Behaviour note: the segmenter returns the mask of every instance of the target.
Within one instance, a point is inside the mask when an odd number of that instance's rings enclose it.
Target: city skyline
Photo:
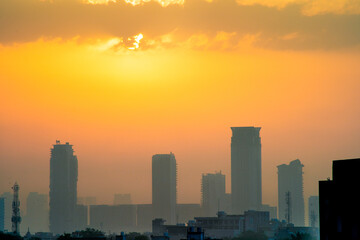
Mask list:
[[[151,231],[152,227],[177,235],[169,240],[180,240],[195,234],[188,226],[205,227],[208,235],[196,231],[197,237],[232,237],[250,230],[261,232],[270,227],[274,237],[302,231],[300,226],[321,225],[319,181],[326,186],[326,178],[339,187],[342,183],[330,179],[339,168],[331,164],[343,164],[334,159],[359,159],[360,152],[360,0],[53,0],[0,0],[0,216],[6,220],[4,228],[0,218],[0,227],[11,231],[11,218],[16,229],[21,217],[20,231],[29,237],[32,230],[59,233],[90,227],[106,232]],[[334,204],[328,211],[333,213],[328,225],[334,224],[338,205]],[[17,202],[12,190],[15,182],[20,188]],[[286,210],[284,203],[288,198],[294,208]],[[222,231],[219,223],[229,224],[228,231]],[[316,229],[309,227],[309,235],[318,236]],[[280,221],[285,218],[294,225]],[[294,171],[286,175],[292,166]]]
[[[197,202],[195,203],[200,203],[201,199],[201,197],[198,197],[200,198],[195,200],[189,201],[184,201],[184,203],[192,203]],[[264,204],[270,203],[272,205],[277,205],[277,203],[275,199],[274,198],[270,201],[265,201]],[[142,200],[137,200],[136,203],[146,203],[151,202],[151,200],[146,201]],[[225,174],[228,180],[227,182],[231,182],[230,181],[230,174]],[[228,190],[226,191],[227,193],[231,192],[229,190],[230,190],[228,185],[230,184],[228,183],[227,184],[226,189]],[[112,201],[106,200],[105,202],[103,197],[102,203],[109,203]],[[207,171],[202,171],[201,175],[202,174],[203,174]],[[220,169],[216,169],[223,171],[224,168]],[[305,192],[308,190],[305,186]],[[202,181],[199,181],[199,186],[201,185],[200,182]],[[310,192],[309,194],[305,194],[307,195],[311,195]],[[109,194],[113,194],[115,193],[110,193],[109,191]],[[316,193],[317,192],[314,192],[315,194],[312,195],[316,195]],[[230,165],[230,162],[227,163]],[[83,193],[82,196],[85,196]],[[25,196],[22,197],[25,198]],[[32,191],[31,189],[30,192]],[[211,172],[210,170],[209,172]],[[226,167],[225,168],[226,170]],[[101,200],[101,197],[100,198]]]
[[[59,233],[64,230],[68,232],[77,229],[81,229],[85,227],[88,221],[86,216],[89,211],[86,206],[76,205],[77,195],[77,156],[73,155],[74,151],[69,143],[62,144],[57,139],[51,150],[50,162],[52,175],[50,178],[52,185],[50,185],[50,199],[60,201],[53,197],[56,192],[54,186],[69,185],[71,189],[67,190],[63,187],[61,191],[69,191],[69,193],[61,195],[63,204],[62,217],[57,217],[56,229],[50,230],[55,233]],[[178,214],[182,214],[176,199],[177,185],[177,165],[174,153],[170,152],[170,154],[156,154],[152,156],[153,198],[152,209],[153,218],[162,218],[173,225],[178,222]],[[302,226],[309,225],[310,222],[305,224],[305,217],[303,189],[303,169],[304,165],[297,159],[288,164],[284,164],[277,166],[279,179],[278,183],[279,191],[279,197],[289,191],[291,194],[291,205],[297,207],[291,209],[291,213],[290,222],[295,224],[295,226]],[[97,225],[90,224],[89,226],[94,226],[98,228],[102,226],[102,221],[106,221],[112,227],[107,230],[116,229],[120,230],[124,227],[135,227],[136,223],[137,205],[129,204],[130,194],[115,194],[114,197],[125,198],[125,202],[118,206],[114,200],[114,205],[94,205],[90,207],[90,216],[94,215]],[[241,133],[243,138],[234,140],[234,134],[232,138],[233,145],[241,142],[242,146],[246,142],[254,143],[260,146],[259,132],[260,128],[248,127],[232,127],[233,132],[237,134]],[[116,227],[110,219],[97,220],[106,217],[100,211],[93,213],[92,209],[104,210],[106,208],[111,212],[115,211],[122,215],[132,212],[133,216],[129,215],[132,220],[123,222],[124,218],[112,219],[116,222],[120,221],[126,225]],[[218,178],[219,183],[212,182],[211,184],[214,188],[218,183],[223,196],[225,198],[225,176],[220,172],[213,174],[202,174],[203,180],[202,186],[204,187],[204,177],[214,180]],[[30,203],[33,205],[40,195],[35,192],[30,192],[27,199],[26,204],[29,204],[29,197],[34,198]],[[284,220],[284,204],[279,201],[279,220]],[[260,205],[258,210],[267,212],[267,218],[269,217],[270,205],[264,206]],[[245,211],[254,210],[250,205],[244,209],[244,214],[246,215]],[[68,208],[71,208],[72,216],[66,214]],[[95,203],[96,199],[93,197],[88,197],[91,202]],[[32,214],[29,211],[34,209],[27,209],[27,216]],[[229,212],[236,212],[236,209],[230,208]],[[214,214],[205,213],[205,216],[210,216]],[[69,203],[66,203],[66,198],[70,198]],[[244,156],[250,156],[255,154],[245,154]],[[72,229],[68,226],[71,221]],[[207,210],[206,207],[202,206],[203,210]],[[41,201],[47,201],[43,197]],[[256,152],[259,148],[255,146]],[[60,206],[56,207],[58,212]],[[164,207],[170,205],[169,209]],[[73,201],[70,199],[75,196]],[[193,217],[197,215],[188,215]],[[63,217],[66,221],[61,220]],[[255,129],[255,136],[253,133]]]
[[[359,157],[360,127],[360,110],[357,105],[360,100],[360,62],[359,5],[351,0],[340,0],[333,4],[320,0],[229,0],[225,1],[175,0],[126,1],[122,0],[1,0],[0,5],[1,13],[0,26],[0,104],[0,192],[6,192],[16,180],[21,184],[24,194],[33,191],[43,193],[47,192],[49,171],[47,166],[48,148],[57,139],[77,145],[77,154],[83,159],[79,174],[79,196],[96,195],[100,203],[111,203],[114,193],[131,192],[133,202],[151,202],[149,159],[155,153],[175,151],[179,160],[179,202],[200,202],[200,174],[220,170],[230,178],[230,126],[261,126],[262,146],[263,202],[273,205],[277,202],[276,181],[276,166],[299,157],[307,168],[304,178],[305,197],[316,194],[318,187],[314,182],[331,176],[330,159]],[[231,187],[231,181],[227,180],[227,193]]]

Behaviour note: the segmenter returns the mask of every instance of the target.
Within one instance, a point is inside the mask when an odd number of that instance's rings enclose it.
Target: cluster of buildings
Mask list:
[[[244,231],[264,231],[291,223],[293,227],[305,227],[305,213],[303,187],[303,165],[298,159],[286,164],[278,165],[278,207],[263,204],[262,197],[262,168],[260,127],[232,127],[231,148],[231,193],[227,193],[225,187],[225,175],[220,172],[202,174],[201,184],[201,204],[178,204],[177,199],[177,163],[174,153],[152,155],[152,204],[132,204],[130,194],[120,194],[114,195],[114,205],[97,205],[95,197],[78,198],[77,193],[78,169],[78,161],[71,144],[56,142],[51,149],[50,166],[50,184],[49,199],[46,194],[30,193],[27,199],[27,211],[21,226],[34,231],[50,232],[54,234],[60,234],[90,227],[106,232],[136,231],[147,232],[155,231],[166,232],[178,231],[184,233],[189,226],[200,227],[210,236],[215,238],[232,237]],[[11,202],[11,193],[5,193],[0,198],[0,231],[8,229],[9,214],[7,205]],[[319,227],[319,199],[316,195],[309,198],[309,216],[311,227]]]

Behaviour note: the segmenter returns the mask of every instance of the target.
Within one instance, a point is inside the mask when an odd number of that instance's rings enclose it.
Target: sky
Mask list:
[[[20,186],[20,196],[24,203],[28,192],[48,193],[50,149],[56,140],[72,144],[79,161],[78,197],[96,196],[98,203],[112,203],[114,193],[132,193],[133,203],[151,203],[151,158],[153,154],[174,152],[178,166],[178,203],[200,203],[201,174],[222,171],[226,176],[227,191],[230,192],[230,126],[261,126],[262,153],[263,203],[277,205],[277,166],[299,158],[304,165],[304,191],[306,202],[308,196],[318,194],[318,181],[331,177],[331,160],[360,157],[360,94],[360,1],[354,0],[95,0],[0,0],[0,192],[9,191],[16,180]]]

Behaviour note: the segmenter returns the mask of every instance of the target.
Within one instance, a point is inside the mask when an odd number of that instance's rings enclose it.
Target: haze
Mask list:
[[[321,0],[263,1],[203,0],[134,2],[76,1],[1,0],[0,8],[0,192],[9,191],[16,180],[20,186],[20,197],[23,202],[29,191],[48,193],[50,148],[56,140],[72,143],[79,162],[78,196],[97,196],[97,203],[111,203],[115,193],[131,193],[134,203],[151,203],[151,158],[153,154],[174,152],[178,165],[178,203],[200,203],[200,174],[221,170],[226,176],[227,191],[230,192],[230,126],[261,126],[263,187],[263,203],[277,205],[277,165],[299,158],[304,165],[304,184],[305,200],[310,195],[317,195],[317,181],[331,177],[331,161],[335,159],[354,158],[359,156],[360,130],[360,5],[357,1],[345,0],[330,4]]]

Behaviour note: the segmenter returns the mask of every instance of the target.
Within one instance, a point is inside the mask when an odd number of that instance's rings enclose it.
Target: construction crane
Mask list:
[[[19,235],[20,229],[20,221],[21,223],[20,211],[19,190],[19,186],[16,181],[13,187],[12,186],[13,191],[13,195],[12,210],[12,219],[11,217],[12,223],[12,230],[13,234]]]

